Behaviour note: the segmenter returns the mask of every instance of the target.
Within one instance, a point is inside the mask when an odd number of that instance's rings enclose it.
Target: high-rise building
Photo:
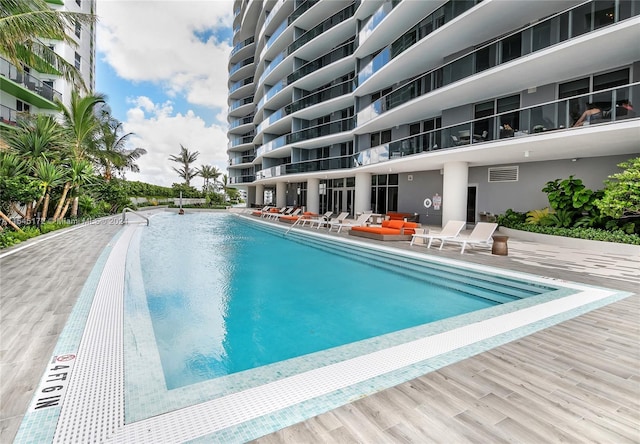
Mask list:
[[[40,73],[27,65],[21,70],[0,56],[0,125],[15,125],[19,113],[33,113],[55,114],[57,110],[56,99],[61,100],[65,105],[69,104],[73,85],[62,77],[51,74]],[[73,31],[73,37],[77,44],[73,47],[61,41],[42,40],[47,44],[58,54],[78,69],[88,90],[93,93],[95,86],[95,24],[85,25],[78,23]],[[95,13],[95,0],[46,0],[50,7],[55,10],[89,13]]]
[[[420,214],[420,222],[437,225],[453,218],[476,222],[482,213],[501,213],[510,208],[520,212],[548,206],[547,195],[541,191],[547,181],[575,176],[592,189],[602,189],[605,178],[619,170],[616,164],[640,154],[640,120],[630,104],[640,99],[640,2],[636,0],[585,1],[559,0],[500,1],[496,0],[441,1],[235,0],[234,7],[234,44],[229,63],[228,155],[230,183],[248,191],[248,204],[263,205],[266,191],[273,191],[276,206],[298,205],[316,213],[349,211],[353,214],[368,210],[378,213],[396,211]]]

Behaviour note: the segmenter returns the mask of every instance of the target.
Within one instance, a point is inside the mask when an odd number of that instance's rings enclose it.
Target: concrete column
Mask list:
[[[455,220],[466,221],[468,181],[468,164],[465,162],[449,162],[444,164],[443,179],[442,214],[442,222],[443,226],[450,220]]]
[[[255,187],[255,204],[259,206],[263,206],[264,204],[264,185],[258,183]]]
[[[280,182],[276,183],[276,206],[279,208],[285,207],[287,204],[287,197],[286,193],[287,185],[285,182]]]
[[[319,195],[319,188],[320,180],[316,178],[311,178],[307,180],[307,191],[306,210],[315,213],[319,213],[320,202]]]
[[[355,191],[354,214],[363,212],[371,209],[371,173],[357,173],[355,177]]]

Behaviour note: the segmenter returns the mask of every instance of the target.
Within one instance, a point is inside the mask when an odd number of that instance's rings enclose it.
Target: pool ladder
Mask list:
[[[125,207],[122,212],[122,218],[121,223],[124,224],[127,222],[126,217],[126,213],[129,212],[134,214],[146,220],[146,225],[149,226],[150,219],[145,216],[127,207]]]

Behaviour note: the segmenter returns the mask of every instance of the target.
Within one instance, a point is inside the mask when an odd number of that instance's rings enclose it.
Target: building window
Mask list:
[[[81,23],[78,21],[76,21],[75,24],[75,33],[76,37],[80,38],[81,36]]]
[[[369,146],[373,147],[386,144],[390,142],[391,140],[391,130],[385,130],[379,132],[373,133],[370,135],[371,139],[371,145]]]
[[[398,210],[398,174],[390,174],[388,175],[373,175],[372,178],[371,203],[371,207],[374,213],[384,214]]]
[[[16,100],[16,110],[19,112],[29,113],[30,111],[30,105],[20,100]]]
[[[80,69],[81,67],[81,56],[76,51],[75,56],[75,67],[76,69]]]

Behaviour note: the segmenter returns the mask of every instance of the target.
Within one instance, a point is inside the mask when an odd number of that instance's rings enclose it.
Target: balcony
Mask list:
[[[230,184],[241,184],[250,183],[254,181],[256,176],[252,175],[245,175],[243,176],[235,176],[229,177]]]
[[[323,124],[297,131],[287,135],[287,144],[302,142],[303,141],[313,139],[353,130],[355,127],[355,119],[351,117]]]
[[[436,10],[407,32],[384,49],[377,55],[362,69],[358,75],[358,84],[361,85],[370,77],[377,72],[390,61],[429,35],[434,31],[474,7],[480,1],[476,0],[475,1],[449,2]]]
[[[232,66],[230,70],[229,71],[229,77],[230,77],[236,72],[240,69],[244,67],[253,63],[254,63],[254,57],[250,57],[239,62]]]
[[[320,103],[352,93],[355,87],[352,80],[350,80],[339,84],[331,86],[316,92],[306,95],[289,105],[287,105],[289,114]]]
[[[313,172],[353,168],[353,155],[346,155],[337,157],[304,161],[279,165],[261,170],[256,172],[256,180],[272,178],[286,175]]]
[[[230,58],[231,58],[238,52],[242,49],[254,43],[254,37],[251,37],[235,45],[230,54]]]
[[[288,54],[292,54],[296,50],[303,46],[310,41],[337,25],[352,17],[359,3],[353,2],[353,3],[313,28],[306,32],[292,43],[288,48]]]
[[[319,0],[307,0],[301,4],[289,15],[288,20],[288,24],[292,24],[296,19],[306,12],[312,7],[317,4]]]
[[[254,79],[253,77],[249,77],[241,80],[232,84],[230,88],[229,89],[229,95],[230,95],[241,87],[252,84]]]
[[[346,57],[352,55],[354,50],[354,43],[352,39],[346,43],[334,49],[328,53],[314,60],[303,65],[287,77],[287,82],[290,84],[306,76],[307,75]]]
[[[230,124],[229,128],[232,129],[248,124],[253,124],[254,114],[240,118],[230,120]]]
[[[256,155],[247,155],[243,156],[235,156],[230,158],[229,161],[229,165],[231,166],[235,166],[243,164],[247,164],[251,163],[255,159]]]
[[[286,50],[279,54],[272,60],[269,62],[264,71],[260,76],[258,84],[262,84],[267,76],[286,58]]]
[[[630,113],[621,106],[621,101],[640,99],[640,82],[620,88],[612,88],[530,107],[521,108],[458,124],[433,130],[364,150],[354,155],[356,166],[370,165],[406,156],[434,150],[463,148],[475,144],[509,140],[522,140],[526,138],[552,134],[562,130],[565,135],[578,133],[583,127],[571,128],[580,115],[580,110],[585,103],[594,103],[602,110],[602,114],[587,126],[604,125],[636,119],[640,116]]]
[[[24,101],[40,108],[49,109],[57,109],[56,101],[62,101],[62,94],[55,90],[49,85],[29,74],[24,72],[20,72],[15,66],[4,59],[0,57],[0,85],[4,91],[15,96]]]
[[[251,143],[253,142],[254,135],[255,134],[251,133],[246,135],[234,137],[229,137],[228,148],[229,149],[231,149],[238,146]]]
[[[360,45],[364,43],[366,40],[373,32],[376,28],[389,14],[400,2],[402,0],[391,0],[393,1],[388,1],[382,4],[378,9],[369,19],[362,27],[359,33],[358,40]]]
[[[242,106],[249,104],[252,104],[253,102],[254,97],[253,96],[242,99],[240,99],[232,101],[229,108],[229,112],[230,112],[237,109]]]
[[[0,105],[0,124],[15,126],[17,122],[18,111],[3,105]]]
[[[640,14],[640,10],[635,11],[623,8],[608,8],[614,3],[608,3],[600,10],[601,2],[591,2],[576,7],[502,38],[409,81],[400,87],[360,110],[358,114],[358,124],[360,125],[390,110],[435,90],[495,67],[524,57],[533,53],[604,28],[617,22]]]

